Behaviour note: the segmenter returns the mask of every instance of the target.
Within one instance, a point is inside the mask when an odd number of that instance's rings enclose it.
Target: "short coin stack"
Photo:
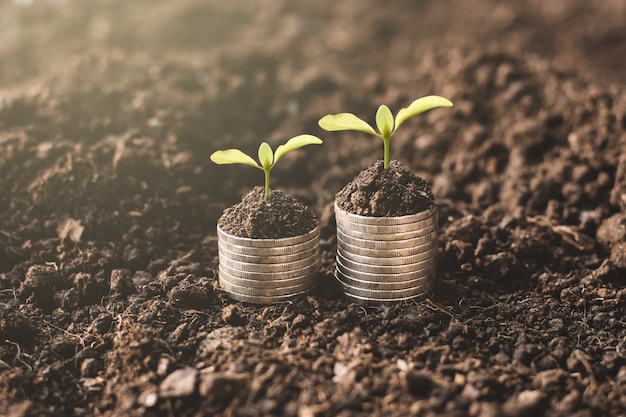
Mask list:
[[[315,276],[319,271],[320,266],[319,243],[319,226],[305,234],[293,237],[277,239],[255,239],[238,237],[227,233],[218,227],[219,271],[219,282],[228,295],[235,300],[258,304],[270,304],[286,301],[313,288],[316,282]]]
[[[375,302],[398,301],[413,299],[425,299],[432,287],[435,273],[438,235],[438,222],[437,207],[433,204],[430,208],[416,214],[393,217],[372,217],[356,215],[346,212],[335,205],[337,228],[337,258],[336,277],[342,285],[345,293],[348,297],[364,302]]]

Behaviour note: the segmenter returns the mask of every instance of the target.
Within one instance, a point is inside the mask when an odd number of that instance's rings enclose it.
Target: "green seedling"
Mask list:
[[[218,150],[209,157],[214,163],[222,165],[227,164],[241,164],[248,165],[263,170],[265,174],[265,197],[268,197],[270,189],[270,172],[280,158],[286,154],[307,145],[316,144],[321,144],[322,140],[312,135],[304,134],[289,139],[285,144],[281,145],[273,152],[269,144],[264,142],[259,146],[258,153],[259,162],[255,161],[252,157],[237,149]]]
[[[376,132],[372,126],[353,114],[349,113],[329,114],[320,119],[318,123],[320,127],[328,131],[342,131],[351,130],[364,132],[382,138],[384,142],[384,168],[388,170],[390,157],[390,140],[402,123],[415,116],[437,107],[451,107],[454,103],[442,97],[432,95],[420,98],[414,101],[407,107],[400,110],[394,118],[389,108],[385,105],[380,106],[376,114],[376,122],[379,132]]]

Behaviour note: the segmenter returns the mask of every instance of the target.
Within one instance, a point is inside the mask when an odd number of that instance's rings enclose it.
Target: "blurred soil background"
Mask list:
[[[17,416],[410,416],[626,416],[626,3],[621,0],[587,1],[409,0],[225,1],[207,0],[0,0],[0,415]],[[443,95],[456,103],[452,109],[436,109],[405,124],[392,143],[392,156],[433,184],[440,207],[439,265],[436,288],[428,302],[363,307],[345,300],[333,276],[335,243],[332,204],[336,191],[382,156],[382,142],[355,132],[328,134],[316,122],[326,113],[352,112],[372,122],[379,103],[394,111],[427,94]],[[290,193],[311,207],[322,221],[323,270],[315,291],[284,305],[253,306],[230,301],[217,285],[216,223],[222,211],[263,180],[261,173],[248,167],[214,166],[208,159],[213,150],[234,147],[253,154],[263,139],[275,146],[300,133],[318,134],[326,143],[287,155],[273,172],[273,187]]]

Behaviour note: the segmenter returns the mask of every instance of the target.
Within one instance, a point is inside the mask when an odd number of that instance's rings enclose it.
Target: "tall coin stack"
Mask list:
[[[335,204],[335,210],[337,226],[337,257],[336,278],[340,281],[347,296],[362,302],[387,302],[414,299],[422,300],[426,298],[433,285],[435,273],[438,241],[438,219],[437,208],[434,204],[427,210],[411,215],[392,217],[370,217],[351,214],[341,209]]]
[[[275,239],[255,239],[238,237],[227,233],[218,227],[219,272],[219,281],[221,286],[232,299],[257,304],[270,304],[286,301],[314,287],[316,282],[315,278],[320,268],[319,239],[319,226],[305,234],[294,237]]]

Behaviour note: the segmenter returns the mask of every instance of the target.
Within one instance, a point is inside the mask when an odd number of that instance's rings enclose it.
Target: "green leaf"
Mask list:
[[[385,105],[381,105],[378,109],[376,116],[376,123],[379,130],[383,138],[389,138],[393,131],[394,125],[394,121],[393,116],[389,108]]]
[[[406,108],[401,109],[396,116],[395,121],[395,130],[397,130],[400,125],[410,118],[437,107],[450,107],[454,104],[443,97],[431,95],[420,98],[414,101]]]
[[[288,153],[292,151],[300,148],[307,145],[316,144],[321,144],[322,140],[312,135],[305,134],[294,137],[290,139],[284,144],[279,146],[276,150],[274,157],[274,164],[283,156]]]
[[[268,170],[272,167],[274,158],[273,156],[273,152],[269,144],[264,141],[260,146],[258,150],[258,155],[259,161],[264,170]]]
[[[327,115],[320,119],[318,123],[320,127],[328,131],[334,131],[355,130],[371,134],[375,136],[380,136],[370,125],[353,114],[349,113],[338,113],[340,114]]]
[[[219,150],[213,153],[210,158],[214,163],[219,164],[242,164],[252,166],[257,168],[261,168],[256,161],[248,155],[237,149],[228,149],[226,150]]]

